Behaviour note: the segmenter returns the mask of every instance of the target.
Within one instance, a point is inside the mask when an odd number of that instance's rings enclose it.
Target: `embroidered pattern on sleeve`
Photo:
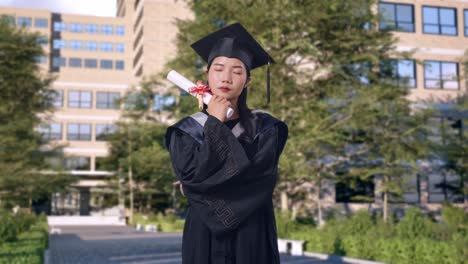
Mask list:
[[[218,217],[225,227],[229,228],[234,226],[239,223],[239,221],[237,217],[236,217],[234,213],[224,200],[220,199],[221,200],[209,200],[205,199],[205,201],[209,206],[209,207],[213,209],[217,217]]]

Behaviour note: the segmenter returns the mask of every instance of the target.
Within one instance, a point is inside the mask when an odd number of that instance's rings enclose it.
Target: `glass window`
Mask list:
[[[47,57],[45,56],[39,56],[35,57],[35,62],[41,64],[46,64],[47,62]]]
[[[96,108],[101,109],[119,109],[120,107],[120,93],[116,92],[97,92],[96,99]]]
[[[100,60],[100,68],[103,69],[113,69],[113,61],[111,60]]]
[[[29,17],[17,17],[17,26],[24,27],[31,27],[32,23],[32,19]]]
[[[65,67],[66,65],[66,59],[63,57],[53,57],[52,62],[52,66],[56,68],[59,67]]]
[[[153,111],[158,111],[165,110],[175,104],[175,97],[171,95],[163,95],[155,94],[153,98],[154,103],[153,107]]]
[[[464,199],[462,194],[463,186],[463,182],[459,176],[448,173],[438,172],[434,172],[428,175],[428,189],[429,195],[428,199],[430,203],[440,203],[445,201],[457,203],[462,203]]]
[[[464,33],[467,38],[468,36],[468,9],[465,9],[464,12]]]
[[[115,125],[111,124],[96,124],[95,130],[96,140],[97,141],[106,141],[110,135],[116,132],[117,128]]]
[[[63,22],[54,22],[54,31],[58,32],[62,32],[66,31],[66,24]]]
[[[86,24],[85,26],[85,30],[87,33],[91,33],[94,34],[98,33],[98,25],[96,24]]]
[[[82,48],[82,41],[78,40],[70,40],[69,43],[69,48],[75,50],[81,50]]]
[[[53,48],[56,49],[62,49],[66,48],[66,41],[62,39],[53,39]]]
[[[80,68],[82,67],[82,59],[80,58],[69,58],[69,67]]]
[[[82,24],[76,23],[71,23],[70,26],[70,32],[80,33],[83,32],[83,28]]]
[[[121,36],[125,35],[125,27],[123,26],[116,26],[116,35],[121,35]]]
[[[419,186],[420,180],[420,176],[418,175],[413,175],[405,174],[403,177],[402,191],[401,195],[399,194],[389,192],[389,201],[393,203],[411,203],[415,204],[420,202],[420,190]]]
[[[427,34],[453,35],[457,35],[457,28],[456,9],[452,8],[435,7],[431,7],[423,6],[423,32]]]
[[[404,4],[384,3],[379,3],[379,13],[380,17],[379,30],[391,30],[407,32],[415,32],[414,21],[414,9],[413,5]]]
[[[144,96],[144,95],[136,93],[132,93],[132,94],[127,95],[125,99],[125,109],[128,110],[136,110],[147,109],[148,107],[148,102],[147,97]]]
[[[62,125],[59,123],[48,123],[46,124],[41,124],[39,127],[39,132],[44,140],[61,140],[62,138]]]
[[[44,46],[48,45],[48,38],[45,36],[40,36],[38,39],[38,44],[42,46]]]
[[[52,105],[55,107],[63,107],[63,90],[54,90],[52,96]]]
[[[100,50],[104,52],[112,52],[113,50],[113,44],[108,42],[104,42],[100,43]]]
[[[3,22],[9,24],[10,26],[14,26],[15,24],[15,18],[14,16],[2,14],[1,17],[1,22]]]
[[[424,70],[425,74],[424,76],[425,88],[430,89],[441,89],[456,90],[459,88],[458,79],[459,81],[458,72],[458,64],[454,62],[429,61],[425,61],[424,66]]]
[[[115,46],[115,51],[118,52],[123,53],[125,50],[125,45],[122,43],[116,43]]]
[[[92,92],[88,91],[69,91],[68,94],[68,105],[69,107],[78,108],[91,108],[92,104]]]
[[[71,170],[90,170],[90,157],[83,157],[76,156],[72,157],[66,157],[65,160],[65,168]]]
[[[85,49],[89,51],[96,51],[97,49],[97,42],[93,41],[86,41],[85,44]]]
[[[360,203],[366,203],[373,202],[375,198],[374,194],[375,190],[375,186],[373,177],[368,179],[370,180],[352,179],[344,178],[344,180],[336,183],[335,186],[336,196],[335,198],[337,203],[345,203],[349,202]]]
[[[74,124],[72,123],[73,124],[68,124],[67,129],[67,140],[81,140],[86,141],[91,140],[91,125],[89,124],[78,123]]]
[[[48,19],[44,18],[35,18],[34,21],[34,26],[38,28],[47,28],[48,26]]]
[[[101,28],[101,33],[105,35],[112,35],[113,33],[113,26],[111,25],[102,25]]]
[[[97,59],[86,59],[84,60],[85,68],[97,68]]]
[[[416,68],[414,60],[407,60],[401,59],[403,60],[387,60],[381,63],[381,73],[382,77],[391,79],[391,82],[395,85],[403,87],[407,87],[416,88]]]
[[[124,61],[122,60],[116,60],[115,63],[115,69],[120,70],[124,70]]]

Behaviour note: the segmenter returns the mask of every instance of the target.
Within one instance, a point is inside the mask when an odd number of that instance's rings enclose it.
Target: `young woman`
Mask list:
[[[176,174],[190,205],[188,211],[183,235],[182,256],[183,264],[221,264],[225,263],[240,264],[272,264],[279,263],[276,228],[272,196],[276,182],[278,170],[278,160],[286,142],[288,130],[285,124],[266,113],[249,110],[246,104],[250,70],[274,61],[244,28],[238,23],[224,28],[209,35],[193,44],[192,48],[208,63],[207,78],[213,97],[204,110],[180,121],[167,129],[166,142]],[[231,118],[226,118],[226,113],[229,106],[235,111]]]

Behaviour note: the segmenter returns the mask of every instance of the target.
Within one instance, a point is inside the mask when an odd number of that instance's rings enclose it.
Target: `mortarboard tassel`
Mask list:
[[[267,67],[267,104],[271,103],[270,102],[270,62],[268,62]]]

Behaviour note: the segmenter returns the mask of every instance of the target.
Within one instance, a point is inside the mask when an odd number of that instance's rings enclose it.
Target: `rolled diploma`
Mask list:
[[[193,83],[189,80],[177,72],[173,70],[172,70],[167,74],[167,79],[185,91],[190,94],[189,89],[196,86],[197,85]],[[208,93],[204,93],[203,96],[203,101],[207,106],[209,102],[212,96],[212,95]],[[228,109],[226,115],[227,118],[230,118],[234,112],[232,108],[228,107]]]

